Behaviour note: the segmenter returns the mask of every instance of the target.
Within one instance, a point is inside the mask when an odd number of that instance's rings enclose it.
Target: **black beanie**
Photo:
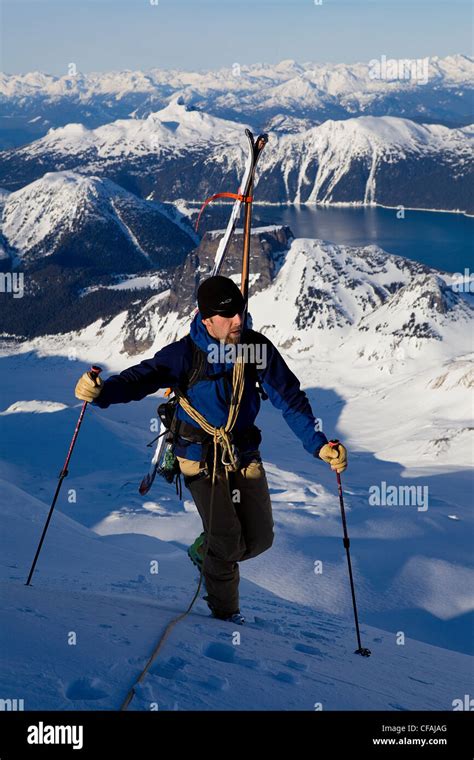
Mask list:
[[[203,319],[216,315],[227,317],[232,317],[237,313],[241,314],[245,306],[245,302],[240,290],[236,284],[229,278],[217,275],[209,278],[202,282],[197,291],[198,308]]]

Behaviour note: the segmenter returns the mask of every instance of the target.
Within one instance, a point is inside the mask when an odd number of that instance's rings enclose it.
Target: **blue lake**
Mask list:
[[[254,204],[253,224],[284,224],[289,226],[296,237],[318,238],[340,244],[359,246],[376,244],[388,252],[406,257],[447,272],[464,272],[465,268],[474,269],[474,218],[460,214],[405,210],[405,218],[399,220],[396,209],[376,208],[263,206]],[[225,221],[223,206],[213,208],[205,219],[200,232],[212,228],[214,221],[222,225]]]

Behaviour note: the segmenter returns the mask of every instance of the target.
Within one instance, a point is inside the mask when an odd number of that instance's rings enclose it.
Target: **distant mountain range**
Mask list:
[[[59,77],[37,72],[18,75],[0,74],[0,147],[15,147],[42,136],[50,129],[77,121],[91,128],[131,116],[142,118],[166,106],[171,98],[180,94],[186,103],[212,115],[236,121],[251,121],[259,131],[277,123],[282,131],[290,130],[293,119],[306,119],[308,128],[329,119],[343,119],[364,115],[394,115],[425,123],[438,123],[453,127],[464,126],[472,121],[472,105],[473,59],[461,54],[443,58],[434,56],[421,62],[426,69],[426,76],[420,77],[420,65],[413,61],[414,77],[410,75],[410,67],[395,69],[396,77],[386,68],[386,77],[377,78],[371,61],[351,64],[298,63],[293,60],[284,60],[277,64],[236,65],[215,71],[193,72],[173,70],[125,71],[83,74],[79,72]],[[287,127],[282,116],[291,118]]]
[[[327,120],[319,126],[293,131],[289,134],[273,133],[259,165],[258,200],[267,202],[376,204],[473,212],[473,127],[451,129],[441,125],[418,124],[403,118],[388,116],[361,116],[340,121]],[[169,202],[182,199],[195,202],[218,190],[237,188],[243,169],[245,151],[243,125],[194,110],[177,97],[163,109],[143,119],[125,119],[93,129],[75,123],[55,130],[29,145],[0,153],[0,184],[11,191],[38,179],[47,171],[65,170],[109,178],[139,196]]]
[[[0,100],[11,125],[35,112],[30,123],[39,125],[49,108],[65,117],[66,125],[39,129],[39,139],[0,152],[0,270],[22,272],[25,277],[25,297],[14,299],[2,292],[2,335],[31,337],[82,330],[99,319],[106,321],[127,313],[122,349],[135,355],[155,341],[160,329],[169,336],[192,307],[199,278],[210,270],[217,234],[205,234],[201,243],[191,226],[196,204],[215,191],[236,190],[243,172],[246,149],[244,127],[270,127],[270,139],[258,167],[258,203],[385,205],[473,212],[473,125],[468,125],[472,60],[464,56],[430,59],[427,82],[377,80],[370,77],[369,64],[341,65],[298,64],[293,61],[204,74],[177,72],[128,72],[60,78],[37,74],[0,77]],[[329,243],[293,241],[289,228],[269,226],[253,234],[251,284],[256,293],[269,293],[288,260],[307,262],[299,274],[304,289],[292,294],[288,308],[294,326],[282,343],[299,339],[323,319],[327,334],[348,324],[359,333],[373,335],[374,355],[385,355],[385,345],[395,346],[397,338],[441,342],[451,314],[463,320],[465,302],[448,287],[441,274],[371,248],[355,251],[357,289],[345,277],[353,267],[352,248],[332,247],[333,262],[325,264]],[[322,271],[332,283],[334,262],[347,258],[336,275],[363,308],[352,314],[346,301],[317,282]],[[237,233],[226,265],[240,269],[241,242]],[[291,276],[274,295],[272,303],[286,299]],[[374,275],[382,267],[391,273],[386,282],[375,284]],[[84,123],[70,122],[77,113]]]

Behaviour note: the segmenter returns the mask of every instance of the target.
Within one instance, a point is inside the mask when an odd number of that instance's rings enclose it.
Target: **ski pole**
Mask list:
[[[68,474],[68,466],[84,415],[88,402],[84,401],[82,407],[71,442],[64,465],[59,475],[59,480],[44,528],[37,549],[27,580],[25,585],[29,586],[37,562],[52,515],[62,484],[64,479]],[[96,366],[92,366],[88,374],[91,379],[95,381],[102,371],[100,367]]]
[[[354,653],[367,657],[371,655],[371,651],[369,649],[362,647],[360,634],[358,617],[353,577],[350,553],[350,540],[348,535],[345,510],[343,496],[341,478],[340,473],[336,471],[339,498],[340,504],[344,536],[343,543],[346,550],[352,598],[356,631],[358,646]],[[339,440],[335,439],[328,442],[331,447],[336,448],[340,444]]]

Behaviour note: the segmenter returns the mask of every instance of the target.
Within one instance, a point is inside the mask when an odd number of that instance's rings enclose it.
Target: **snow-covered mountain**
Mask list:
[[[260,63],[240,66],[238,72],[233,68],[225,68],[213,71],[192,71],[156,69],[145,72],[128,70],[71,75],[59,77],[39,72],[9,75],[4,73],[0,78],[0,96],[6,100],[33,97],[42,94],[44,98],[68,97],[72,100],[79,95],[85,103],[95,96],[102,95],[122,101],[130,92],[150,94],[162,87],[168,87],[168,94],[188,88],[198,94],[216,97],[224,92],[265,89],[280,85],[293,80],[311,81],[322,90],[340,98],[346,97],[350,94],[361,94],[364,89],[383,90],[387,85],[387,80],[394,88],[407,89],[414,83],[409,78],[401,79],[389,78],[385,81],[371,76],[371,63],[365,62],[348,64],[320,63],[312,62],[298,63],[290,58],[275,64]],[[469,56],[459,54],[443,57],[429,56],[428,80],[439,86],[461,87],[472,83],[473,59]]]
[[[1,230],[15,262],[23,267],[45,263],[46,259],[69,266],[88,266],[94,271],[102,273],[109,272],[132,271],[176,265],[192,247],[195,240],[191,228],[182,223],[178,225],[165,206],[142,200],[107,179],[66,171],[50,173],[6,197],[1,218]]]
[[[13,297],[14,285],[9,285],[2,294],[2,330],[7,333],[27,336],[63,331],[66,322],[79,329],[100,317],[114,316],[136,300],[134,292],[137,285],[150,295],[166,289],[172,271],[195,245],[197,238],[187,219],[173,206],[143,200],[107,179],[68,172],[50,173],[8,196],[3,207],[0,228],[0,268],[6,278],[21,280],[21,294]]]
[[[410,260],[389,254],[374,245],[361,248],[335,245],[316,240],[293,239],[288,228],[267,227],[254,230],[251,249],[251,314],[255,328],[265,333],[302,371],[306,384],[316,382],[326,387],[331,384],[330,367],[337,366],[338,383],[356,390],[347,390],[358,420],[359,395],[363,406],[366,387],[389,418],[405,397],[405,384],[409,383],[412,396],[402,405],[409,407],[416,402],[421,410],[427,407],[427,420],[432,416],[437,422],[420,424],[418,417],[407,415],[412,424],[408,431],[403,427],[380,430],[374,446],[379,446],[383,458],[403,457],[410,462],[438,462],[440,455],[446,463],[461,463],[456,441],[471,438],[465,411],[470,408],[474,300],[471,295],[456,293],[452,287],[452,277]],[[218,236],[209,232],[176,272],[167,291],[142,299],[116,318],[110,326],[100,323],[85,330],[86,345],[94,333],[94,345],[110,357],[110,343],[133,363],[186,333],[195,304],[196,291],[200,281],[210,273]],[[222,272],[239,282],[239,238],[238,234]],[[452,393],[440,391],[438,378],[446,373],[452,378],[443,388],[457,386]],[[460,457],[467,465],[471,460],[471,446],[467,443]],[[407,450],[402,443],[408,434],[416,441],[416,448]],[[460,360],[463,367],[462,378],[455,382],[453,371]],[[76,336],[73,341],[80,344],[83,338]]]
[[[472,350],[472,295],[455,292],[453,277],[406,258],[390,254],[373,245],[358,247],[333,244],[319,240],[294,239],[289,227],[269,226],[253,229],[251,248],[251,271],[250,288],[253,318],[276,343],[298,356],[303,355],[316,343],[320,352],[342,351],[348,353],[348,362],[375,365],[385,372],[392,372],[420,354],[443,360]],[[152,269],[149,277],[123,277],[128,270],[116,268],[114,274],[123,273],[121,285],[114,279],[95,284],[91,272],[80,285],[91,295],[105,292],[97,287],[108,287],[107,293],[124,296],[128,291],[127,311],[120,315],[126,301],[118,299],[114,308],[106,301],[94,309],[94,319],[115,316],[123,321],[120,349],[130,356],[156,346],[157,342],[175,340],[187,324],[195,305],[198,283],[211,272],[220,232],[208,232],[193,250],[149,292],[151,277],[157,274]],[[236,232],[224,264],[223,273],[238,280],[241,262],[241,232]],[[40,305],[32,301],[20,310],[26,320],[23,330],[5,329],[20,336],[40,335],[49,331],[28,312]],[[92,321],[86,308],[75,329],[86,327]],[[63,327],[56,320],[54,332],[63,332]],[[276,302],[281,306],[276,315],[273,306]]]
[[[320,240],[294,239],[288,227],[254,228],[251,247],[251,277],[252,319],[275,343],[296,356],[303,356],[317,344],[320,357],[338,350],[353,364],[372,365],[388,373],[399,371],[406,363],[422,354],[433,359],[446,359],[472,350],[473,300],[471,296],[456,293],[452,286],[452,278],[417,262],[387,253],[376,246],[355,247],[331,244]],[[135,329],[140,326],[139,351],[150,349],[159,341],[175,340],[187,324],[196,302],[196,292],[200,281],[210,274],[219,235],[207,232],[199,246],[174,273],[169,290],[142,302],[125,318],[122,338],[124,351],[133,354]],[[238,281],[241,237],[237,234],[222,271]]]
[[[275,115],[310,119],[314,125],[328,118],[337,119],[366,114],[403,116],[419,121],[461,126],[472,120],[468,95],[472,88],[473,62],[469,56],[453,55],[442,58],[434,56],[412,64],[415,77],[409,64],[397,76],[375,77],[373,62],[342,64],[284,61],[277,64],[257,64],[199,72],[154,69],[147,72],[129,71],[66,75],[58,77],[38,72],[16,75],[0,74],[0,102],[4,116],[1,125],[2,146],[9,147],[45,134],[48,129],[77,121],[93,127],[130,115],[142,117],[165,106],[178,93],[190,104],[213,115],[240,121],[243,115],[262,130]],[[13,117],[15,121],[16,133],[10,125]]]
[[[473,172],[472,149],[472,131],[468,128],[451,130],[443,126],[420,124],[394,117],[376,117],[369,116],[339,121],[328,121],[305,132],[279,137],[272,149],[262,155],[260,195],[268,201],[279,195],[292,202],[312,202],[335,203],[339,202],[376,203],[393,206],[399,205],[429,208],[449,208],[472,209],[474,205],[471,188]]]
[[[373,442],[383,459],[397,457],[410,464],[424,462],[467,463],[471,462],[470,423],[465,421],[472,391],[472,364],[473,296],[455,291],[452,277],[416,262],[384,252],[376,246],[352,247],[332,244],[319,240],[293,239],[288,227],[254,228],[251,249],[251,314],[255,328],[264,332],[301,370],[307,385],[313,382],[326,387],[331,384],[330,367],[337,366],[337,377],[351,400],[350,411],[360,428],[365,428],[365,417],[359,418],[367,392],[390,419],[395,409],[406,408],[407,424],[378,430]],[[22,334],[39,336],[23,344],[36,351],[51,342],[56,347],[74,345],[80,354],[82,346],[94,345],[104,361],[133,363],[186,333],[193,310],[199,281],[210,273],[220,234],[208,233],[168,280],[161,280],[158,292],[150,293],[147,278],[137,278],[121,285],[135,290],[95,290],[86,297],[83,312],[68,317],[66,330],[64,320],[53,321],[55,336],[44,335],[44,315],[29,313],[37,305],[27,304],[20,309],[24,319],[26,308],[28,329]],[[222,272],[239,282],[241,238],[237,233]],[[429,424],[408,413],[414,402],[433,422]],[[403,446],[407,437],[416,442],[413,449]],[[115,298],[104,301],[104,291]],[[407,382],[411,390],[407,400],[405,389]],[[456,444],[463,441],[462,454]],[[32,321],[38,328],[31,332]]]
[[[45,169],[58,170],[76,170],[108,177],[144,197],[149,197],[152,190],[159,201],[171,198],[199,198],[207,191],[209,181],[219,182],[224,177],[232,176],[232,186],[238,183],[245,161],[243,151],[244,125],[212,117],[184,105],[182,99],[178,97],[162,110],[143,119],[125,119],[91,130],[80,124],[71,124],[56,130],[52,130],[43,138],[26,147],[0,154],[0,175],[11,178],[5,187],[17,189],[42,175]]]
[[[381,204],[392,206],[470,210],[474,209],[473,191],[472,128],[450,129],[440,125],[418,124],[403,118],[365,116],[338,121],[329,120],[318,126],[289,134],[273,133],[259,165],[259,200],[268,202]],[[0,153],[0,180],[5,187],[15,189],[41,176],[45,170],[72,170],[108,177],[143,197],[154,197],[159,200],[200,200],[218,188],[238,186],[245,158],[244,126],[190,109],[177,97],[166,108],[143,119],[120,120],[92,130],[76,123],[49,132],[46,136],[25,147]]]

